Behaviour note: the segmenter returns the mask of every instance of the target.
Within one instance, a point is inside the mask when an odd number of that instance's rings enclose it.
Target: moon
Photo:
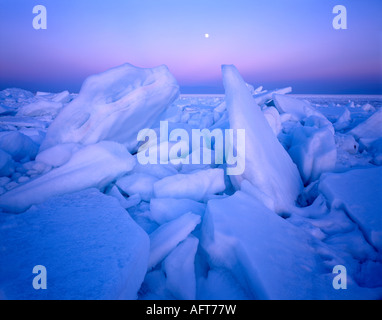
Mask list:
[[[211,36],[207,33],[205,33],[204,37],[207,39]]]

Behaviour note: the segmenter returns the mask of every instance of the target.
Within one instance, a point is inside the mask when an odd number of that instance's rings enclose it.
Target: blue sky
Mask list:
[[[211,0],[112,0],[108,1],[88,0],[0,0],[0,88],[19,87],[34,91],[61,91],[67,89],[73,92],[78,92],[83,81],[87,76],[127,62],[143,67],[151,67],[166,64],[177,79],[185,93],[196,92],[223,92],[220,64],[235,64],[246,80],[256,86],[264,85],[268,89],[292,85],[295,93],[327,93],[382,94],[382,1],[378,0]],[[35,30],[32,26],[32,8],[38,4],[45,5],[48,12],[48,30]],[[333,7],[339,4],[346,5],[348,12],[348,30],[336,30],[332,27]],[[205,38],[207,32],[211,37]]]

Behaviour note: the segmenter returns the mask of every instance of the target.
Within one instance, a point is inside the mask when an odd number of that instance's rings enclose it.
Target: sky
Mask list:
[[[382,94],[382,0],[137,0],[0,0],[0,90],[11,87],[17,87],[33,91],[59,92],[65,90],[78,93],[83,82],[88,76],[125,63],[147,68],[166,64],[180,84],[182,93],[223,93],[221,64],[234,64],[248,83],[270,89],[292,86],[295,93],[360,94]],[[334,18],[333,7],[340,4],[346,5],[348,30],[334,30],[332,23]],[[31,12],[35,5],[44,5],[47,9],[47,30],[35,30],[31,24],[36,15]]]

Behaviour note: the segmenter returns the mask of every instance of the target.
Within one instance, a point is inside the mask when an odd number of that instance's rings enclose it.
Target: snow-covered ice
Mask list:
[[[321,178],[319,189],[328,200],[332,206],[339,207],[343,206],[350,218],[357,223],[369,242],[382,253],[382,166],[370,169],[363,169],[353,170],[343,173],[338,174],[334,173],[327,174]]]
[[[204,214],[206,208],[206,204],[189,199],[160,198],[155,198],[150,200],[150,218],[154,221],[161,225],[161,224],[169,222],[175,219],[188,212],[192,212],[201,216]]]
[[[28,116],[32,117],[41,116],[50,116],[55,117],[59,113],[63,106],[64,105],[60,102],[45,100],[38,100],[40,101],[36,102],[23,106],[17,113],[18,116]]]
[[[323,172],[329,172],[335,169],[337,158],[337,150],[334,135],[329,129],[325,128],[318,129],[313,127],[306,126],[296,128],[293,134],[292,142],[289,151],[290,156],[297,165],[304,183],[308,183],[317,180]]]
[[[15,161],[20,161],[33,160],[36,156],[38,152],[38,146],[32,139],[25,135],[17,131],[11,131],[9,132],[0,132],[0,149],[10,154]]]
[[[290,87],[273,90],[245,82],[234,66],[223,66],[224,95],[179,95],[177,82],[165,66],[151,69],[140,69],[127,64],[88,78],[78,94],[68,93],[30,92],[20,89],[0,90],[0,298],[15,299],[382,299],[382,140],[382,96],[294,95]],[[163,138],[169,138],[173,130],[180,129],[191,137],[194,130],[245,130],[245,158],[241,159],[245,172],[239,176],[229,175],[227,170],[233,167],[230,158],[244,153],[227,154],[227,144],[222,163],[214,161],[220,151],[216,138],[209,138],[207,143],[194,149],[191,142],[182,142],[181,154],[168,152],[179,142],[155,139],[141,149],[145,142],[137,139],[139,130],[149,129],[162,139],[162,123],[168,124],[169,131]],[[47,290],[34,291],[32,268],[43,264],[48,272]],[[333,285],[337,275],[332,271],[338,264],[347,268],[347,290],[336,290]],[[157,152],[157,164],[143,164],[140,152]],[[191,160],[196,156],[201,160],[210,153],[212,162],[195,164]],[[161,160],[188,160],[160,164]],[[232,143],[237,148],[243,140]]]
[[[339,131],[348,128],[351,123],[352,119],[351,117],[351,113],[348,108],[345,107],[345,109],[343,113],[337,120],[334,124],[334,126],[335,130]]]
[[[61,144],[54,146],[39,153],[36,157],[36,162],[40,162],[52,167],[59,167],[67,163],[75,152],[81,149],[81,147],[79,144],[70,143],[66,144]]]
[[[329,269],[325,265],[325,261],[330,253],[332,262],[338,259],[327,245],[319,241],[303,229],[295,226],[272,212],[259,201],[239,191],[234,196],[221,200],[211,200],[208,205],[202,228],[201,244],[207,253],[211,267],[218,270],[223,268],[240,284],[243,291],[252,299],[341,299],[346,297],[346,293],[336,292],[326,278],[331,277]],[[352,287],[354,298],[361,298],[364,294],[371,298],[375,297],[374,293],[363,289],[354,282]],[[326,257],[323,252],[327,253]]]
[[[164,259],[172,250],[176,248],[179,243],[186,239],[195,228],[201,221],[201,217],[190,212],[185,214],[178,218],[159,227],[159,228],[149,235],[151,244],[150,249],[150,257],[148,267],[149,270],[154,267]]]
[[[81,190],[92,187],[96,187],[100,189],[106,186],[111,182],[131,170],[135,164],[135,160],[123,146],[117,143],[104,141],[97,144],[85,147],[73,155],[69,162],[64,165],[49,172],[6,193],[0,197],[0,208],[10,212],[20,212],[24,211],[34,204],[42,203],[51,197]]]
[[[276,136],[278,136],[282,129],[281,118],[279,113],[276,108],[272,107],[269,107],[265,109],[264,108],[263,113],[264,115],[269,124],[273,131]]]
[[[308,245],[309,237],[305,232],[296,228],[272,212],[258,201],[239,191],[232,197],[221,200],[211,200],[208,205],[202,228],[202,238],[201,242],[209,257],[211,265],[216,268],[228,269],[251,298],[266,299],[311,298],[315,291],[312,287],[319,268],[316,264],[313,249]]]
[[[224,169],[209,169],[207,170],[199,171],[188,174],[179,174],[167,177],[159,181],[154,184],[154,194],[156,198],[162,198],[189,199],[199,201],[207,200],[209,196],[218,193],[223,192],[226,188],[224,180]]]
[[[147,235],[119,205],[115,199],[104,195],[95,189],[89,189],[77,193],[69,194],[53,198],[42,204],[34,207],[19,216],[0,213],[0,240],[1,254],[0,275],[0,288],[2,299],[31,299],[35,300],[46,299],[136,299],[138,291],[146,273],[149,254],[149,240]],[[33,276],[32,270],[35,265],[44,265],[47,271],[47,290],[35,290],[32,285]]]
[[[142,69],[126,64],[100,74],[91,76],[84,83],[78,96],[68,105],[63,109],[48,129],[46,138],[41,147],[42,151],[57,144],[66,143],[72,143],[93,144],[103,140],[112,140],[126,145],[129,151],[135,151],[138,143],[136,138],[139,131],[145,128],[150,128],[157,118],[178,96],[179,88],[175,79],[168,70],[166,65],[151,69]]]
[[[198,238],[191,235],[181,243],[168,255],[163,264],[166,277],[167,285],[166,283],[168,289],[175,298],[183,300],[196,300],[196,288],[195,265],[195,255],[197,251],[199,242]]]
[[[299,121],[301,121],[312,116],[318,117],[330,124],[330,123],[319,111],[315,110],[309,102],[305,100],[300,100],[286,95],[274,94],[273,97],[275,105],[280,113],[285,113],[290,114],[294,117]]]
[[[242,176],[235,176],[231,178],[238,188],[240,184],[243,180],[247,180],[262,192],[274,199],[275,207],[278,212],[294,204],[302,187],[301,179],[296,166],[278,140],[261,111],[260,107],[256,103],[247,88],[244,81],[237,70],[234,66],[223,66],[223,79],[226,92],[226,100],[229,117],[229,122],[232,129],[245,129],[246,139],[245,149],[246,155],[245,159],[238,159],[242,166],[245,161],[245,171]]]
[[[137,194],[139,194],[141,199],[145,201],[149,201],[153,197],[154,191],[154,185],[159,179],[151,175],[142,173],[133,173],[123,177],[117,180],[116,184],[120,190],[121,190],[126,194],[130,196]]]
[[[1,149],[0,150],[0,174],[2,177],[6,177],[10,175],[10,174],[14,172],[14,162],[12,158],[8,153]]]
[[[380,109],[365,121],[357,126],[356,128],[352,129],[350,133],[365,145],[368,146],[375,141],[382,138],[382,109]]]

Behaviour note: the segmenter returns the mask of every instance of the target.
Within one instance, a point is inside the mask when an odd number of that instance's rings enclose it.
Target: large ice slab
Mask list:
[[[278,136],[282,129],[281,118],[279,113],[277,109],[273,107],[269,107],[265,109],[264,108],[263,113],[267,121],[275,135]]]
[[[249,300],[251,299],[249,295],[245,293],[244,289],[240,285],[227,270],[213,268],[208,271],[207,277],[198,277],[197,296],[197,300]]]
[[[33,160],[37,154],[39,146],[29,137],[17,131],[11,131],[9,132],[0,132],[0,148],[12,156],[15,161],[28,160]]]
[[[0,276],[0,296],[5,299],[57,299],[61,300],[72,299],[136,299],[138,291],[146,273],[149,254],[149,240],[147,235],[130,217],[114,198],[104,195],[94,188],[76,193],[56,197],[20,215],[0,214],[0,241],[1,253]],[[47,273],[47,289],[34,290],[32,281],[36,275],[31,272],[36,265],[45,266]]]
[[[223,76],[226,93],[226,101],[229,114],[229,120],[231,128],[237,130],[244,129],[246,136],[245,152],[246,156],[245,159],[239,159],[238,163],[242,165],[245,160],[245,172],[240,176],[230,176],[237,188],[243,180],[248,180],[263,193],[274,199],[276,211],[281,211],[294,203],[302,187],[302,182],[296,166],[292,161],[290,157],[278,140],[268,123],[260,108],[255,102],[247,88],[237,69],[233,66],[222,66]]]
[[[149,202],[152,197],[154,192],[153,189],[154,183],[158,181],[159,179],[151,175],[142,173],[133,173],[123,177],[119,179],[116,183],[119,189],[120,189],[125,193],[130,196],[137,194],[139,194],[142,200]]]
[[[367,240],[377,249],[382,253],[382,167],[375,167],[377,168],[352,170],[344,173],[334,173],[326,174],[320,179],[319,189],[328,200],[331,205],[336,207],[343,206],[351,219],[356,222],[364,234]]]
[[[289,153],[294,161],[297,165],[304,182],[307,184],[318,179],[322,173],[332,171],[335,167],[337,159],[337,151],[335,139],[332,132],[327,128],[317,129],[313,127],[299,127],[294,130],[291,148],[289,149]]]
[[[174,249],[175,249],[180,242],[184,241],[201,221],[201,217],[190,212],[185,214],[178,218],[168,223],[164,224],[150,234],[150,257],[148,267],[149,270],[156,266],[159,263]]]
[[[307,234],[287,222],[253,198],[238,190],[232,197],[221,200],[211,200],[208,204],[202,227],[202,235],[201,244],[209,255],[210,263],[215,267],[230,270],[243,287],[247,289],[253,298],[266,299],[293,299],[313,297],[313,291],[317,269],[314,250],[309,246]]]
[[[0,177],[3,177],[8,176],[14,172],[14,167],[15,165],[13,160],[11,156],[6,152],[1,149],[0,150]]]
[[[150,200],[150,218],[159,224],[167,223],[189,212],[192,212],[201,216],[204,214],[206,208],[205,204],[193,200],[187,199],[159,198],[154,199],[156,198]]]
[[[210,169],[206,170],[203,170],[188,174],[179,174],[167,177],[159,181],[154,184],[154,193],[155,197],[160,198],[190,199],[197,201],[201,201],[205,200],[210,196],[225,190],[224,173],[224,169]]]
[[[330,123],[324,116],[311,105],[308,101],[294,98],[287,95],[274,94],[273,99],[276,107],[280,113],[287,113],[293,115],[296,119],[300,121],[311,116],[315,116],[326,120],[329,125]]]
[[[73,155],[71,159],[64,165],[51,171],[44,175],[18,187],[8,192],[0,197],[0,208],[12,212],[20,212],[24,211],[34,204],[42,203],[51,197],[81,190],[92,187],[101,188],[106,186],[111,182],[131,170],[135,164],[135,160],[129,153],[124,146],[114,142],[108,141],[104,141],[97,144],[85,147]]]
[[[351,123],[352,119],[351,114],[348,108],[345,107],[345,109],[341,116],[340,116],[334,124],[334,128],[338,131],[346,129]]]
[[[176,81],[165,65],[151,69],[143,69],[135,67],[128,63],[100,74],[91,76],[85,81],[77,98],[65,107],[50,126],[45,140],[41,146],[41,151],[60,143],[72,143],[93,144],[103,140],[110,140],[124,144],[130,152],[136,151],[137,143],[137,134],[142,129],[150,128],[158,117],[178,96],[179,88]]]
[[[59,167],[63,165],[68,162],[74,153],[79,150],[82,146],[78,144],[71,143],[67,144],[61,144],[54,146],[39,153],[36,157],[36,162],[41,162],[49,166],[54,167]]]
[[[178,247],[173,250],[164,261],[163,268],[166,275],[166,284],[167,288],[175,298],[182,300],[196,300],[196,288],[195,265],[195,254],[196,254],[199,242],[198,238],[191,235],[184,241],[178,245]]]
[[[20,116],[25,116],[34,117],[43,116],[47,116],[56,117],[59,112],[62,109],[63,105],[61,102],[52,101],[50,100],[40,99],[40,100],[24,106],[18,110],[17,115]]]
[[[276,94],[280,95],[284,95],[292,92],[292,87],[285,87],[287,88],[278,89],[264,92],[253,95],[253,97],[255,101],[258,105],[261,105],[270,100],[272,100],[274,95]]]
[[[374,299],[380,295],[380,290],[361,289],[352,279],[348,274],[348,290],[334,290],[332,284],[333,279],[332,268],[326,266],[327,261],[334,265],[341,264],[343,260],[339,259],[336,252],[301,228],[295,226],[268,209],[259,201],[238,190],[233,196],[220,200],[211,200],[208,204],[202,227],[201,245],[207,253],[211,270],[224,270],[233,277],[251,299],[341,299]],[[231,296],[230,287],[226,287],[224,296]]]
[[[352,130],[350,132],[355,138],[361,141],[364,145],[368,146],[378,139],[382,138],[382,108],[381,108],[369,118],[365,121],[360,124]]]
[[[0,126],[12,126],[18,128],[37,128],[44,129],[48,126],[48,122],[44,121],[29,117],[23,117],[19,116],[15,117],[11,116],[4,116],[0,117]]]

